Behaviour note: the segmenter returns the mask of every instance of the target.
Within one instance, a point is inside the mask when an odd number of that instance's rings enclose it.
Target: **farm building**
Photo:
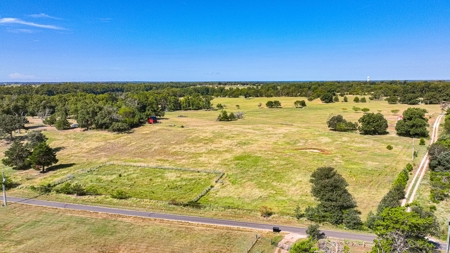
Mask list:
[[[157,120],[156,116],[152,116],[148,118],[148,124],[153,124],[158,123]]]

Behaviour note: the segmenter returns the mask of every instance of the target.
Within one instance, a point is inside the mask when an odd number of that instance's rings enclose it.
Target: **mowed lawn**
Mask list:
[[[225,176],[208,195],[202,198],[200,202],[208,205],[257,210],[262,206],[268,206],[279,214],[291,214],[297,204],[303,209],[309,205],[316,204],[310,193],[309,175],[319,166],[332,166],[342,174],[349,184],[348,189],[355,198],[364,217],[370,210],[374,210],[383,196],[388,190],[400,170],[411,160],[412,139],[395,136],[394,124],[401,112],[409,107],[418,107],[427,109],[431,124],[440,112],[439,105],[390,105],[384,101],[371,101],[367,99],[367,103],[342,102],[329,104],[324,104],[317,100],[310,102],[306,101],[308,107],[300,109],[294,107],[294,101],[307,98],[281,98],[217,98],[212,101],[214,105],[218,103],[224,104],[228,112],[244,111],[244,119],[232,122],[216,122],[219,111],[184,111],[168,112],[159,124],[139,127],[129,134],[117,134],[101,131],[62,131],[50,130],[46,132],[52,147],[59,148],[58,156],[61,164],[67,164],[67,167],[44,174],[33,172],[8,172],[25,186],[56,180],[81,169],[107,162],[134,163],[156,166],[191,168],[202,170],[216,170],[226,172]],[[370,112],[381,112],[389,121],[389,134],[381,136],[364,136],[354,132],[343,133],[330,131],[326,125],[327,118],[341,113],[347,121],[357,121],[364,113],[351,110],[353,106],[370,108]],[[284,108],[267,109],[264,104],[269,100],[279,100]],[[426,146],[418,146],[418,139],[414,148],[420,151],[416,163],[426,150]],[[392,113],[393,108],[400,110],[397,116]],[[393,145],[393,150],[386,150],[386,145]],[[349,96],[349,101],[353,101],[353,96]],[[7,147],[2,146],[0,152]]]
[[[0,208],[0,252],[18,252],[22,253],[31,252],[245,252],[251,244],[257,233],[261,235],[260,231],[243,230],[235,228],[204,226],[163,221],[114,215],[100,214],[88,212],[64,210],[16,204],[12,204],[7,207]],[[270,240],[266,238],[264,248],[270,248]],[[272,233],[264,233],[269,237],[273,237]]]

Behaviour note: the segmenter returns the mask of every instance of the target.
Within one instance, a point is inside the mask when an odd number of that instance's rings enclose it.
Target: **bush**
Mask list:
[[[360,102],[365,103],[366,102],[366,98],[364,97],[363,96],[360,100]]]
[[[386,145],[388,146],[386,147],[388,150],[392,150],[394,148],[390,145]]]
[[[294,215],[297,220],[298,220],[304,217],[305,215],[301,210],[301,208],[297,205],[294,211],[295,211],[295,214]]]
[[[345,95],[344,98],[343,102],[344,100],[344,102],[348,102],[348,99]]]
[[[114,122],[109,129],[109,131],[114,132],[126,132],[130,130],[130,126],[127,124],[123,122]]]
[[[111,197],[117,199],[127,199],[131,197],[124,191],[119,189],[117,190],[111,194]]]
[[[332,103],[333,101],[333,94],[329,93],[324,93],[326,94],[323,94],[320,98],[321,101],[325,103]]]
[[[420,138],[419,146],[420,145],[425,145],[425,139],[424,138]]]
[[[360,101],[359,97],[355,97],[353,101],[357,103],[361,102]]]
[[[262,217],[266,218],[272,216],[273,214],[273,213],[272,209],[266,206],[262,206],[260,209],[260,213]]]
[[[307,233],[308,237],[314,240],[317,240],[321,238],[321,231],[319,230],[320,226],[317,224],[312,224],[308,226],[306,230],[306,235]]]
[[[409,162],[406,166],[406,170],[409,172],[410,172],[414,169],[413,166],[413,164],[412,166]]]

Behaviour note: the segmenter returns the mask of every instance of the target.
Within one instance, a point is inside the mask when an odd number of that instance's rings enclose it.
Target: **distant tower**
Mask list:
[[[367,77],[367,82],[370,82],[370,76]]]

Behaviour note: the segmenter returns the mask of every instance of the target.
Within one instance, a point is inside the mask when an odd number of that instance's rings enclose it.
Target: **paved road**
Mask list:
[[[263,224],[248,222],[241,222],[237,221],[216,219],[191,216],[168,214],[120,209],[104,207],[65,203],[23,198],[9,197],[6,201],[11,202],[40,206],[66,209],[87,211],[132,216],[176,221],[197,223],[214,225],[247,228],[261,230],[271,230],[275,226],[279,227],[284,232],[288,232],[306,235],[305,228],[278,225],[274,224]],[[344,232],[321,230],[329,237],[343,239],[360,240],[362,241],[371,242],[375,239],[375,235],[369,234],[357,234],[348,232]]]

